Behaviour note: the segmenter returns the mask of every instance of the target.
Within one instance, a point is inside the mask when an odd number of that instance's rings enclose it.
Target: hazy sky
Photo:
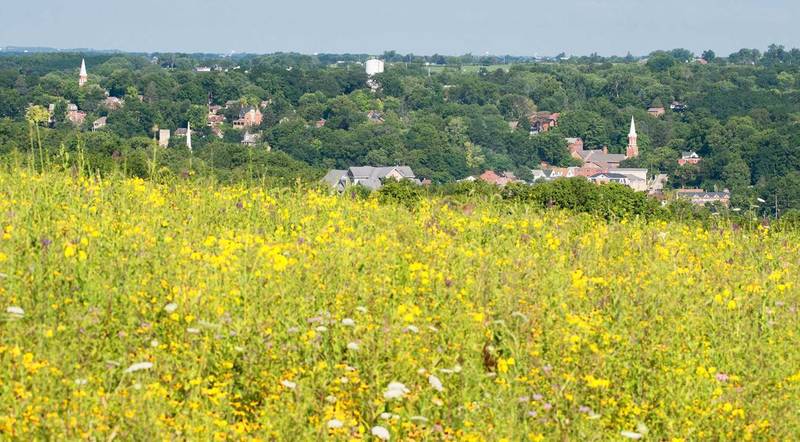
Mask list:
[[[646,54],[653,50],[683,47],[699,52],[710,47],[722,56],[743,47],[763,49],[772,42],[800,48],[800,0],[420,0],[384,1],[344,0],[335,1],[205,0],[0,0],[0,46],[45,46],[63,48],[85,47],[134,51],[239,52],[269,53],[274,51],[380,53],[386,50],[424,54],[473,54],[554,55],[560,52],[581,55],[597,52],[603,55]]]

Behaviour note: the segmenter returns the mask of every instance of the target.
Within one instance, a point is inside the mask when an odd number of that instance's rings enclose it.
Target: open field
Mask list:
[[[798,290],[800,239],[796,233],[724,229],[709,231],[680,224],[631,222],[608,223],[585,216],[510,205],[424,201],[416,210],[305,191],[181,182],[161,185],[134,179],[87,179],[58,174],[0,173],[0,439],[193,440],[340,440],[391,436],[391,440],[613,440],[642,437],[646,440],[789,440],[800,434],[800,364]]]

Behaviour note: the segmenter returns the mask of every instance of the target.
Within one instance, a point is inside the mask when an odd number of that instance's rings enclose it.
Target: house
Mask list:
[[[226,101],[224,106],[226,110],[227,109],[229,109],[232,107],[241,105],[240,104],[240,100],[230,100]]]
[[[160,129],[158,135],[158,142],[159,146],[163,147],[167,147],[169,145],[169,141],[171,136],[171,133],[169,129]]]
[[[607,146],[602,149],[583,150],[576,152],[578,158],[583,161],[584,167],[593,168],[603,170],[618,168],[620,163],[628,157],[624,154],[620,154],[608,153]]]
[[[399,166],[379,167],[365,166],[363,167],[351,167],[346,170],[330,170],[321,181],[326,183],[338,191],[343,191],[347,186],[354,185],[361,185],[371,190],[376,190],[380,188],[385,180],[389,179],[402,180],[409,180],[419,185],[421,182],[415,175],[410,167],[406,166]]]
[[[384,122],[384,118],[382,113],[381,113],[377,111],[373,110],[369,112],[367,116],[369,121],[373,123],[382,123]]]
[[[617,168],[607,172],[610,174],[615,174],[624,176],[625,178],[624,182],[619,182],[637,191],[647,191],[649,187],[649,183],[647,177],[648,169],[642,168]],[[611,182],[616,182],[614,177],[611,177]],[[593,182],[597,182],[596,178]]]
[[[219,105],[209,105],[208,108],[209,115],[214,115],[218,114],[219,111],[223,109],[223,107]]]
[[[521,182],[511,171],[501,172],[498,174],[491,170],[487,170],[477,178],[490,184],[496,185],[501,187],[514,182]]]
[[[721,192],[707,192],[700,189],[680,189],[676,191],[676,195],[678,198],[687,200],[696,205],[703,206],[710,203],[719,203],[726,207],[728,207],[730,203],[730,191],[726,189]]]
[[[590,181],[597,184],[616,183],[627,186],[636,191],[648,191],[647,173],[647,169],[635,169],[619,168],[609,172],[600,172],[589,177]]]
[[[558,120],[560,117],[560,113],[540,112],[536,112],[529,116],[530,128],[531,126],[530,133],[533,135],[546,132],[558,125]]]
[[[683,112],[687,110],[687,106],[683,103],[678,101],[673,101],[670,105],[670,109],[675,112]]]
[[[250,107],[242,108],[239,115],[239,119],[233,121],[233,127],[241,129],[261,125],[263,120],[263,116],[260,110],[261,109],[251,106]]]
[[[96,131],[106,126],[107,124],[107,117],[103,116],[94,121],[92,125],[92,131]]]
[[[103,101],[103,105],[106,109],[111,110],[117,110],[124,106],[124,102],[122,99],[115,97],[109,96]]]
[[[211,72],[211,67],[204,66],[200,66],[193,69],[198,73],[204,73]]]
[[[78,110],[77,105],[72,104],[68,104],[68,109],[66,115],[67,120],[73,124],[79,126],[83,124],[87,114],[85,112]]]
[[[226,119],[224,115],[209,114],[207,118],[207,125],[210,127],[215,127],[223,123]]]
[[[572,157],[576,159],[582,159],[579,152],[584,150],[584,146],[582,138],[565,138],[568,146],[568,149]]]
[[[630,178],[626,175],[612,172],[603,172],[590,176],[589,180],[594,183],[599,184],[615,183],[625,185],[629,185]]]
[[[648,114],[656,118],[658,118],[664,115],[665,113],[665,108],[663,107],[652,107],[647,110]]]
[[[221,127],[217,126],[212,126],[211,129],[212,134],[216,136],[220,139],[223,139],[224,137],[224,133]]]
[[[177,128],[174,134],[175,137],[187,137],[188,133],[188,129],[186,128]]]
[[[691,164],[695,165],[701,162],[702,158],[694,151],[687,152],[682,152],[681,157],[677,162],[681,167],[687,164]]]
[[[321,128],[325,126],[327,120],[323,119],[321,119],[315,122],[315,127],[317,128]]]
[[[249,146],[254,146],[258,143],[259,143],[261,138],[261,134],[259,133],[254,133],[252,134],[248,132],[246,132],[243,137],[241,144]]]

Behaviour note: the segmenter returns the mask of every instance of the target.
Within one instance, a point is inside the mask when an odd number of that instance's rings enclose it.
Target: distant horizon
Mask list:
[[[109,54],[141,54],[145,55],[160,54],[180,54],[193,56],[204,55],[227,57],[234,55],[243,56],[264,56],[280,54],[295,54],[307,56],[330,55],[347,55],[379,57],[393,51],[402,56],[409,55],[425,57],[437,56],[452,57],[471,55],[477,57],[486,56],[500,58],[504,57],[527,58],[554,58],[563,53],[568,57],[589,57],[595,55],[603,58],[632,56],[638,58],[644,58],[657,51],[670,51],[676,49],[686,49],[693,52],[695,56],[700,57],[704,51],[709,49],[715,52],[716,57],[726,57],[742,49],[755,49],[763,52],[767,51],[768,47],[745,46],[728,53],[718,52],[712,48],[708,48],[702,51],[694,51],[688,48],[680,47],[671,47],[657,48],[645,53],[605,54],[596,52],[587,54],[581,53],[568,53],[563,51],[554,53],[542,54],[483,53],[443,53],[439,52],[429,53],[403,52],[392,49],[388,49],[374,53],[353,51],[337,52],[320,52],[312,53],[296,51],[282,50],[267,52],[233,52],[195,51],[163,50],[153,51],[106,48],[76,47],[72,48],[62,47],[22,45],[11,44],[7,45],[0,45],[0,54],[45,53],[70,53],[77,54],[86,53]],[[770,43],[782,46],[788,51],[796,47],[786,45],[780,42]]]
[[[499,0],[491,3],[474,0],[407,0],[402,3],[349,0],[310,3],[246,0],[228,6],[213,0],[146,0],[109,2],[98,0],[42,0],[38,2],[7,2],[0,17],[0,46],[18,46],[68,48],[96,48],[101,46],[125,52],[150,53],[268,54],[277,52],[378,55],[388,48],[402,54],[502,54],[516,56],[569,55],[645,55],[659,49],[685,48],[697,54],[709,49],[726,56],[742,48],[764,48],[773,43],[800,48],[800,32],[794,20],[800,15],[800,3],[795,0],[673,0],[669,2],[644,2],[640,0],[568,0],[556,3],[533,0]]]

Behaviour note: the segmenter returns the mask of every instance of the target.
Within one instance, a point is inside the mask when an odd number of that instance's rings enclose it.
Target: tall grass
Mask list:
[[[800,394],[798,331],[798,235],[790,231],[707,229],[676,223],[631,221],[607,222],[588,216],[477,201],[463,206],[425,197],[416,208],[326,195],[306,188],[270,189],[255,185],[222,186],[198,180],[155,181],[9,168],[0,177],[0,439],[193,440],[225,439],[298,440],[369,438],[385,429],[393,440],[599,440],[641,437],[656,440],[793,439],[800,431],[796,409]]]

